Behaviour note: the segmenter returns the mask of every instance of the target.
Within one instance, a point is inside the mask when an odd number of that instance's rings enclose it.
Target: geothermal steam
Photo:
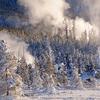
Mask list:
[[[85,5],[86,8],[87,6],[86,13],[89,17],[91,22],[91,23],[97,25],[99,28],[100,26],[100,22],[99,24],[100,18],[100,0],[83,0],[83,4]]]
[[[78,16],[79,16],[85,20],[86,20],[92,24],[93,25],[97,26],[99,29],[100,25],[100,22],[99,24],[100,18],[100,0],[68,0],[71,6],[70,10],[71,8],[71,12],[72,10],[74,14]]]
[[[30,22],[34,23],[32,24],[38,23],[42,20],[44,19],[44,20],[50,24],[55,25],[61,24],[64,19],[64,10],[70,7],[69,6],[67,3],[66,4],[64,0],[19,0],[20,4],[24,5],[24,8],[25,6],[28,10],[28,14],[30,18]]]
[[[86,32],[88,36],[93,32],[95,32],[94,35],[94,36],[98,36],[99,31],[97,27],[96,26],[91,24],[88,22],[87,22],[82,18],[76,17],[75,22],[75,28],[76,38],[80,39],[78,38],[80,38],[83,33],[84,35],[84,32]],[[88,37],[87,36],[87,38],[88,38]]]
[[[66,2],[64,1],[66,0],[19,0],[19,3],[24,6],[27,10],[26,13],[28,13],[30,22],[34,25],[38,24],[36,23],[41,23],[41,20],[44,20],[46,25],[47,26],[45,27],[43,26],[43,21],[42,24],[40,27],[42,27],[42,30],[48,28],[45,28],[48,27],[50,26],[48,25],[60,26],[60,27],[64,26],[62,24],[65,18],[69,18],[66,16],[64,16],[64,11],[68,11],[69,8],[72,7],[71,5]],[[98,32],[98,30],[96,27],[96,26],[98,23],[100,18],[99,15],[100,15],[99,8],[99,0],[81,0],[83,1],[77,0],[74,2],[78,2],[80,1],[80,4],[79,2],[78,4],[79,8],[81,5],[83,8],[83,12],[86,12],[87,10],[87,13],[82,13],[84,14],[88,14],[88,16],[91,20],[91,24],[88,22],[90,21],[89,19],[87,23],[84,19],[84,17],[81,18],[76,16],[75,22],[76,32],[77,33],[76,36],[79,37],[81,36],[78,36],[85,32],[86,31],[88,32],[93,29],[96,30],[97,30],[96,32]],[[72,6],[75,7],[73,8],[70,9],[72,9],[77,10],[77,6],[76,9],[75,6],[76,5]],[[39,30],[39,28],[36,29]],[[73,1],[75,0],[71,1],[73,2]],[[80,11],[79,13],[81,13]],[[69,13],[70,15],[70,12]],[[71,21],[71,18],[70,19]]]
[[[6,44],[8,52],[13,52],[15,56],[19,59],[24,56],[26,60],[27,64],[34,64],[34,59],[32,55],[27,51],[28,45],[24,43],[26,42],[19,40],[21,39],[16,38],[12,38],[7,31],[1,31],[0,34],[0,40],[4,40]]]

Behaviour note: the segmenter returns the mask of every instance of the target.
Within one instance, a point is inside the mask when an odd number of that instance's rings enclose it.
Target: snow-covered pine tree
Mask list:
[[[22,84],[22,79],[17,73],[16,75],[16,70],[18,65],[18,61],[16,57],[15,57],[13,53],[9,52],[11,53],[7,53],[7,63],[9,64],[9,68],[7,69],[8,73],[11,73],[7,75],[9,76],[8,79],[9,84],[11,84],[10,87],[11,87],[10,92],[10,93],[15,95],[19,94],[17,95],[22,95],[22,86],[23,82]]]
[[[19,62],[18,66],[17,67],[17,75],[18,73],[21,77],[23,82],[24,83],[28,85],[29,85],[29,79],[28,66],[24,57],[23,56]]]
[[[51,92],[55,92],[55,87],[57,83],[57,79],[56,78],[54,66],[52,62],[49,54],[47,53],[46,52],[47,65],[46,72],[48,75],[48,88]]]
[[[8,91],[7,88],[7,83],[5,75],[6,71],[6,69],[8,66],[7,65],[6,52],[7,49],[5,44],[3,40],[0,40],[0,88],[1,86],[0,91],[1,89],[0,94],[4,94],[4,93],[8,94],[7,91]]]
[[[95,72],[94,65],[90,56],[88,59],[88,62],[86,66],[85,65],[85,70],[83,74],[85,78],[84,82],[83,80],[84,84],[84,87],[88,88],[92,88],[96,86],[95,83]]]
[[[46,36],[45,35],[44,42],[45,40],[46,48],[47,48],[44,53],[43,55],[44,57],[44,64],[45,62],[44,66],[41,67],[40,70],[41,75],[44,82],[44,86],[46,87],[49,92],[55,92],[55,87],[57,83],[56,80],[55,70],[53,62],[54,58],[53,53],[51,48],[49,39],[48,38],[50,37]]]
[[[78,72],[77,66],[75,66],[73,60],[72,55],[67,55],[66,60],[67,64],[66,62],[67,70],[68,84],[71,88],[81,88],[80,80]]]
[[[35,67],[32,72],[33,78],[32,88],[36,90],[40,90],[42,87],[43,89],[43,85],[44,81],[45,80],[41,79],[42,75],[41,73],[42,73],[40,69],[40,66],[38,61],[36,57],[35,59]]]
[[[68,79],[67,81],[67,75],[65,69],[65,65],[62,63],[58,65],[55,65],[56,75],[57,81],[57,85],[58,87],[62,87],[63,88],[67,86],[68,82],[67,83]]]
[[[2,93],[0,94],[4,94],[8,95],[12,93],[12,92],[16,92],[16,87],[15,89],[16,85],[19,85],[18,80],[16,84],[16,79],[18,78],[15,73],[15,71],[17,64],[17,60],[15,56],[11,53],[7,52],[7,49],[4,41],[2,41],[4,40],[0,41],[0,84],[1,82],[0,86],[1,84],[2,89],[0,89]]]
[[[23,56],[20,61],[19,59],[19,65],[17,67],[17,74],[21,76],[23,84],[23,89],[24,89],[28,90],[33,89],[34,91],[35,92],[41,89],[42,87],[43,89],[43,81],[40,76],[40,67],[38,62],[35,58],[35,64],[34,69],[30,63],[29,66],[26,62],[25,58]]]

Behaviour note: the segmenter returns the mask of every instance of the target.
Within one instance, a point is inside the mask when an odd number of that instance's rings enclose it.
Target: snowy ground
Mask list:
[[[14,97],[10,96],[9,97],[1,96],[0,95],[0,100],[100,100],[100,80],[97,81],[96,79],[96,84],[97,82],[96,86],[98,86],[94,89],[87,89],[73,90],[67,90],[69,89],[63,90],[64,89],[60,90],[62,89],[57,90],[53,93],[52,94],[45,92],[46,93],[41,92],[43,93],[34,94],[33,90],[30,89],[30,90],[26,88],[26,90],[24,87],[24,92],[23,92],[25,96],[12,96]]]
[[[48,95],[42,95],[38,96],[36,95],[28,97],[23,97],[25,96],[21,97],[16,97],[18,96],[14,97],[1,97],[0,100],[100,100],[100,90],[64,90],[62,91],[61,89],[60,91],[54,94]]]

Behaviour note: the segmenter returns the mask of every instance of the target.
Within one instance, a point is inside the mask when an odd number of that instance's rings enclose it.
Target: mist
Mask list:
[[[91,23],[94,24],[99,28],[100,26],[100,22],[99,24],[100,18],[100,0],[83,0],[84,5],[87,7],[86,12],[87,15],[89,16],[90,20]]]
[[[4,41],[6,44],[7,48],[7,52],[11,52],[15,54],[14,55],[18,58],[16,59],[20,59],[24,56],[27,63],[28,64],[34,64],[34,57],[29,53],[31,52],[27,51],[28,45],[23,41],[16,37],[11,37],[8,32],[4,30],[5,31],[0,31],[0,40],[4,40]]]
[[[33,24],[39,23],[40,21],[44,19],[45,21],[46,22],[52,25],[56,25],[56,26],[61,24],[63,22],[64,18],[64,10],[69,8],[69,4],[67,3],[63,0],[56,0],[58,1],[54,0],[19,0],[19,3],[25,7],[27,7],[25,8],[29,11],[25,12],[29,15],[30,22]]]
[[[98,0],[94,1],[94,0],[63,0],[32,0],[19,0],[19,3],[27,9],[25,13],[27,13],[29,17],[29,22],[32,23],[33,26],[39,23],[41,23],[41,25],[37,26],[37,29],[34,30],[41,30],[38,28],[43,28],[41,29],[43,30],[47,29],[47,33],[48,32],[50,25],[54,25],[56,27],[62,27],[63,25],[64,19],[75,20],[76,33],[76,37],[80,37],[83,32],[84,34],[84,31],[87,31],[88,34],[91,30],[94,30],[96,35],[98,35],[99,31],[99,19],[100,21],[99,3],[100,1]],[[70,26],[71,26],[69,22],[68,24]],[[68,16],[73,15],[70,17]],[[70,8],[71,10],[71,11],[69,10]],[[43,23],[42,21],[43,19]],[[44,24],[45,22],[45,26]],[[52,32],[51,33],[52,35]]]
[[[91,24],[94,25],[99,28],[100,26],[100,22],[99,24],[100,18],[100,7],[99,3],[100,5],[100,0],[66,0],[66,2],[68,2],[70,6],[69,14],[72,13],[70,14],[76,16],[74,17],[79,17],[86,21],[87,21]]]

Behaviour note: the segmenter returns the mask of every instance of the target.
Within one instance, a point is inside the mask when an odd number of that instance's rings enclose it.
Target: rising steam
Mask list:
[[[100,0],[65,0],[69,2],[71,7],[70,8],[72,12],[73,14],[74,12],[74,16],[77,16],[82,18],[87,21],[93,25],[97,26],[99,29],[100,25],[100,22],[99,24],[100,18]]]
[[[75,22],[75,29],[76,37],[79,38],[80,38],[82,33],[83,35],[85,31],[86,32],[88,36],[89,36],[93,31],[95,35],[93,36],[98,36],[99,31],[97,27],[96,26],[91,24],[88,22],[87,22],[82,18],[76,17]],[[88,38],[88,37],[87,36],[87,38]]]
[[[20,40],[21,39],[16,38],[12,38],[7,31],[1,31],[0,34],[0,40],[4,40],[6,44],[7,48],[7,49],[9,52],[13,52],[15,56],[19,59],[24,56],[26,60],[27,64],[34,64],[34,58],[27,50],[28,46],[25,42]]]
[[[75,21],[76,33],[77,37],[81,37],[79,36],[86,31],[88,32],[93,29],[94,31],[95,29],[97,33],[98,31],[98,26],[100,18],[99,15],[100,17],[99,7],[99,3],[100,1],[98,0],[80,0],[82,1],[78,0],[74,0],[76,1],[72,0],[72,2],[70,3],[78,2],[76,3],[78,7],[77,6],[76,8],[74,3],[73,5],[75,6],[71,6],[72,4],[71,4],[65,0],[19,0],[19,3],[25,7],[26,7],[27,11],[25,12],[28,13],[30,22],[34,25],[41,22],[41,20],[45,20],[45,24],[46,22],[48,27],[48,22],[51,25],[60,26],[58,25],[62,26],[62,24],[65,18],[67,19],[68,18],[67,14],[66,16],[64,15],[65,11],[69,10],[69,8],[73,10],[74,8],[74,10],[73,14],[74,13],[78,11],[79,11],[79,15],[77,14],[73,16],[76,16],[75,20],[77,21]],[[86,22],[84,17],[85,15],[89,17],[86,19],[91,19],[86,21],[88,22]],[[44,28],[46,27],[42,28],[42,29],[46,29]],[[84,15],[82,16],[78,16],[81,15]],[[43,27],[43,25],[40,26]],[[39,30],[38,27],[37,30]],[[81,9],[82,7],[82,11]],[[70,8],[71,7],[73,8]],[[69,13],[70,15],[70,12]],[[71,18],[70,19],[71,21]]]
[[[100,27],[100,22],[99,24],[100,18],[100,0],[83,0],[83,4],[86,5],[84,6],[88,8],[85,10],[87,15],[89,16],[91,23],[97,25],[95,26]]]
[[[56,25],[61,24],[64,19],[64,10],[70,7],[69,6],[67,3],[66,4],[64,0],[19,0],[20,3],[25,6],[28,10],[28,14],[30,18],[30,22],[34,23],[32,24],[38,23],[42,20],[44,19],[46,21],[50,23],[48,24],[51,24]]]

